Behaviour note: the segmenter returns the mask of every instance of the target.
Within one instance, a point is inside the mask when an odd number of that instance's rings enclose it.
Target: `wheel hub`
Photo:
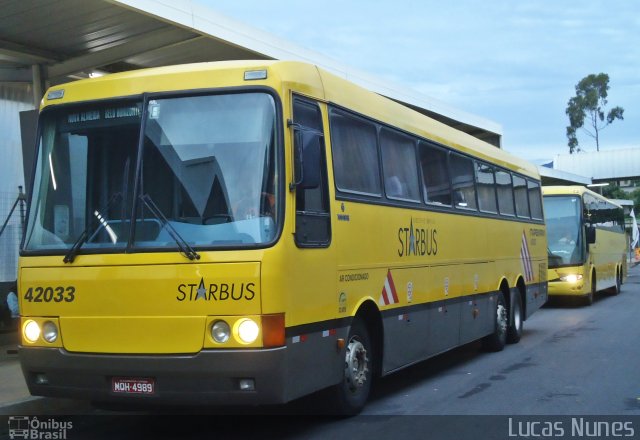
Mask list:
[[[506,333],[508,322],[507,315],[507,311],[504,305],[503,304],[499,304],[496,311],[497,315],[497,325],[498,329],[501,334]]]
[[[346,351],[345,378],[351,389],[354,390],[363,386],[367,380],[368,364],[367,352],[363,344],[358,339],[353,339],[349,342]]]

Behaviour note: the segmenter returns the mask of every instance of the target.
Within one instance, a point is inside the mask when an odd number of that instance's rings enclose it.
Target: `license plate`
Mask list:
[[[120,377],[112,379],[112,390],[114,393],[133,394],[144,394],[149,395],[155,393],[155,380],[151,378],[125,378]]]

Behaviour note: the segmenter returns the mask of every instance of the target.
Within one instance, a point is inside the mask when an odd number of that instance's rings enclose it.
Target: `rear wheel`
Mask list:
[[[494,332],[483,339],[483,346],[486,350],[495,352],[500,351],[503,349],[506,343],[508,322],[508,315],[503,293],[499,292],[497,298],[494,319]]]
[[[346,347],[343,377],[342,381],[331,389],[331,400],[333,404],[331,411],[343,415],[354,415],[360,412],[364,407],[370,392],[373,375],[373,363],[374,355],[368,330],[362,318],[356,317],[352,323]]]
[[[514,297],[512,303],[511,307],[512,307],[511,313],[512,319],[510,324],[507,330],[507,334],[506,341],[509,343],[517,343],[521,339],[523,328],[523,323],[522,302],[520,292],[518,292]]]

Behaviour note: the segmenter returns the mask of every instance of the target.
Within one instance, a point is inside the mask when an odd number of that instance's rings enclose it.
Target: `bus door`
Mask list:
[[[295,193],[295,229],[293,237],[295,245],[290,254],[286,285],[291,287],[287,311],[287,326],[293,325],[292,335],[295,339],[289,354],[292,363],[296,368],[309,374],[293,375],[291,386],[300,395],[317,389],[321,386],[339,381],[339,364],[341,357],[336,355],[336,333],[324,328],[316,328],[312,323],[333,318],[337,312],[338,297],[334,298],[336,287],[336,268],[334,250],[331,245],[331,223],[327,177],[327,163],[323,131],[322,114],[318,103],[295,96],[293,100],[293,119],[290,126],[293,137],[295,181],[288,188]],[[318,368],[319,359],[330,363]],[[322,337],[328,333],[331,337]]]

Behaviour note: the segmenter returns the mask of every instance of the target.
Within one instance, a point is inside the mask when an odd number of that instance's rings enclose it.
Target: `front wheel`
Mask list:
[[[590,306],[593,304],[595,295],[596,293],[596,281],[595,272],[591,277],[591,287],[590,291],[584,300],[585,305]]]
[[[345,351],[345,361],[342,381],[333,387],[331,400],[334,405],[331,410],[341,415],[354,415],[359,413],[364,407],[370,392],[373,375],[373,363],[374,355],[368,330],[363,320],[356,317],[352,323]]]
[[[617,295],[620,293],[622,281],[622,274],[621,270],[616,270],[615,285],[611,288],[611,292],[613,295]]]
[[[494,319],[494,332],[483,339],[483,346],[486,350],[495,352],[503,350],[506,343],[508,322],[508,315],[503,293],[499,292],[497,298]]]

